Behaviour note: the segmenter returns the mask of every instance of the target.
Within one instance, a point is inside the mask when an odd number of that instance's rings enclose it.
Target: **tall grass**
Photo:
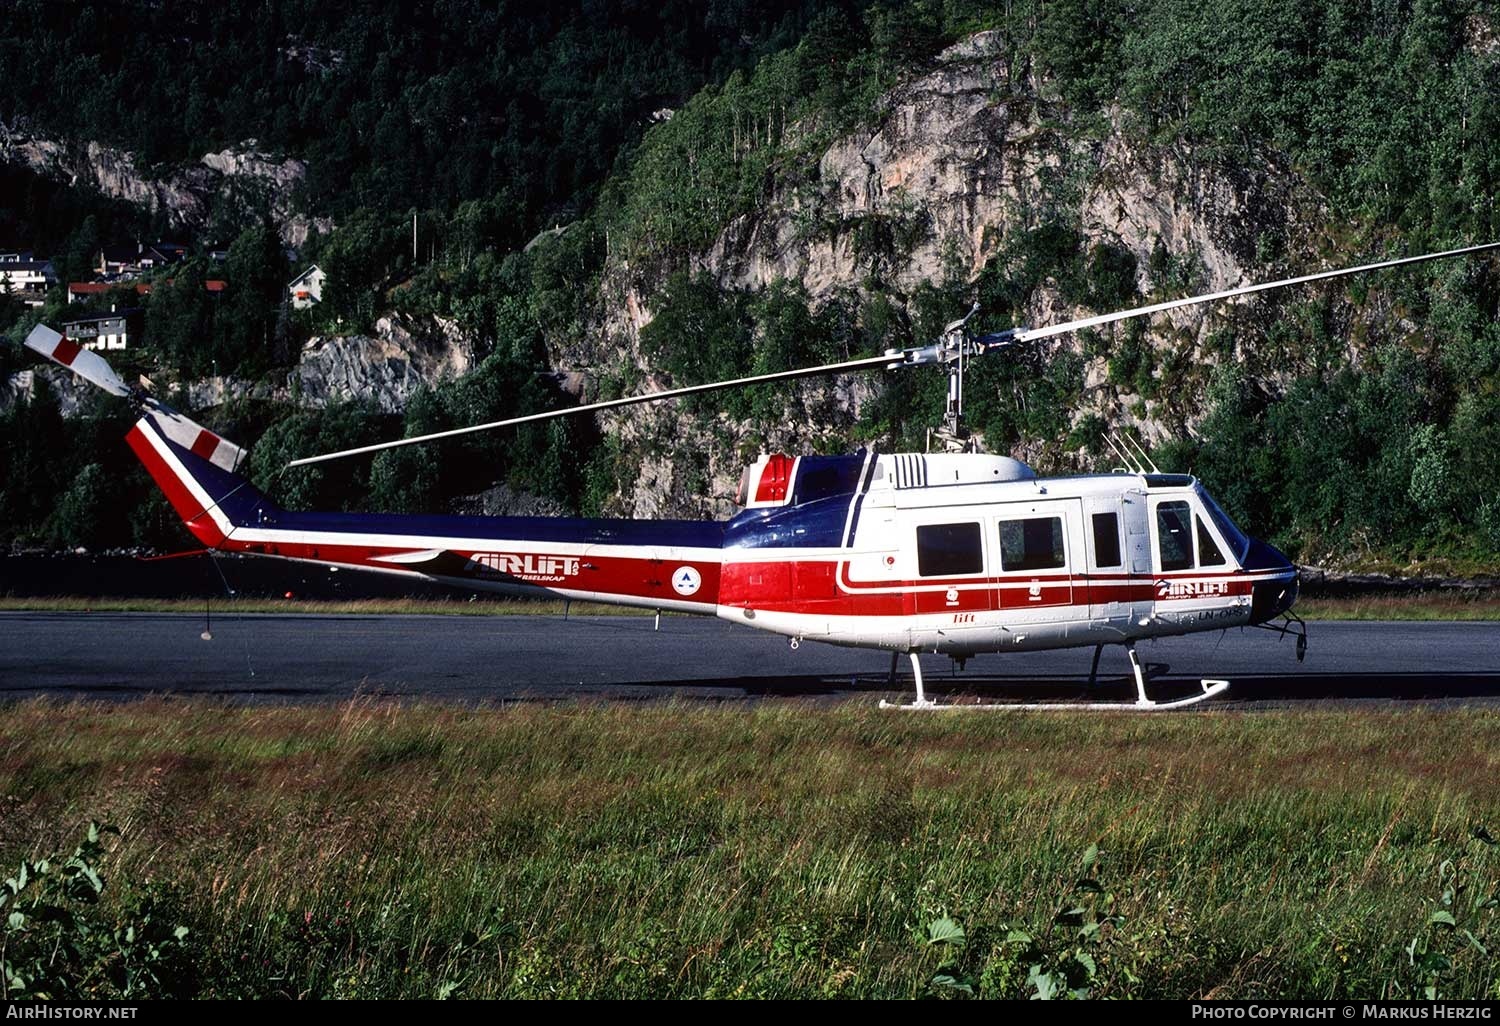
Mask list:
[[[1494,893],[1500,863],[1478,826],[1500,824],[1500,715],[1485,711],[1222,712],[1163,717],[1045,714],[913,716],[848,705],[831,709],[790,703],[716,709],[682,705],[467,708],[360,701],[339,706],[256,708],[164,700],[121,705],[20,703],[0,714],[0,853],[7,861],[65,847],[89,817],[108,818],[124,831],[109,868],[117,901],[151,882],[189,929],[202,993],[217,996],[923,996],[940,970],[984,994],[1028,995],[1028,965],[1076,942],[1059,908],[1072,892],[1091,844],[1102,852],[1089,872],[1109,896],[1109,916],[1089,948],[1098,968],[1090,989],[1100,996],[1336,997],[1418,993],[1500,997],[1496,961],[1462,938],[1494,951],[1493,909],[1472,909],[1472,895]],[[935,955],[928,926],[949,917],[966,931],[962,950]],[[1436,971],[1406,949],[1418,937],[1452,963]],[[1453,929],[1430,918],[1445,906],[1461,914]],[[1456,874],[1463,898],[1441,903]]]

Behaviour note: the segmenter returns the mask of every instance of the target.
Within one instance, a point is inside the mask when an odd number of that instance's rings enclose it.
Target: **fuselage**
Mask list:
[[[193,533],[209,548],[436,580],[470,589],[704,614],[795,638],[853,646],[964,655],[1111,643],[1263,622],[1289,609],[1297,595],[1297,571],[1279,551],[1243,535],[1191,476],[1124,473],[1042,479],[1011,458],[976,454],[923,454],[763,457],[747,471],[741,490],[742,511],[727,522],[432,516],[293,512],[280,509],[243,479],[174,441],[148,415],[128,439]]]

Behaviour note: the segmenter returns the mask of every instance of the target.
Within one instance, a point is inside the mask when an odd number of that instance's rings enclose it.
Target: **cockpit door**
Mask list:
[[[1143,494],[1129,494],[1084,497],[1084,531],[1087,553],[1086,571],[1090,617],[1097,624],[1123,625],[1134,619],[1136,606],[1142,599],[1149,607],[1152,570],[1148,516]]]

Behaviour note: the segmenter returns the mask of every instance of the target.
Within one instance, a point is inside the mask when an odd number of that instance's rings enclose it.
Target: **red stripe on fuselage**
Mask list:
[[[719,597],[722,605],[779,612],[832,615],[890,616],[918,613],[1030,609],[1119,602],[1186,602],[1251,595],[1253,580],[1242,570],[1219,572],[1187,571],[1151,576],[1050,574],[849,582],[847,561],[806,560],[801,561],[725,563]],[[1196,594],[1166,594],[1159,583],[1187,580],[1212,582],[1213,589]]]
[[[588,591],[607,596],[717,604],[720,585],[720,565],[715,562],[689,559],[669,560],[589,554],[556,559],[556,553],[535,553],[541,559],[559,563],[577,560],[577,572],[527,575],[502,575],[478,566],[470,568],[475,586],[500,584],[562,592]],[[328,541],[246,541],[234,538],[226,547],[233,551],[388,571],[404,569],[401,565],[381,558],[409,552],[422,541],[418,536],[411,539],[414,544],[398,546],[372,546],[340,543],[332,534]],[[526,543],[497,538],[478,548],[466,547],[455,552],[464,557],[493,556],[496,551],[525,556]],[[673,588],[671,576],[682,567],[692,567],[698,572],[700,583],[695,591],[685,594]],[[420,568],[412,568],[414,572],[432,577]]]

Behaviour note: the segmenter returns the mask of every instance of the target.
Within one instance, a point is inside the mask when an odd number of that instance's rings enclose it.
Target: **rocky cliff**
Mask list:
[[[726,225],[712,245],[688,258],[692,270],[714,276],[725,288],[761,290],[782,279],[798,282],[817,305],[841,294],[863,296],[877,290],[903,308],[921,286],[969,283],[1044,217],[1062,217],[1080,233],[1085,249],[1102,244],[1131,254],[1137,301],[1226,288],[1317,266],[1320,197],[1269,151],[1248,163],[1223,164],[1180,147],[1145,144],[1118,111],[1094,126],[1065,126],[1067,116],[1027,68],[1015,74],[997,33],[979,33],[942,52],[931,69],[898,86],[882,100],[880,121],[831,142],[810,168],[792,168],[770,183],[763,203]],[[612,419],[610,432],[647,452],[632,473],[622,474],[621,509],[637,516],[714,513],[718,500],[694,498],[684,479],[710,496],[731,493],[745,457],[760,448],[811,449],[822,436],[847,433],[880,380],[875,377],[799,386],[786,422],[769,427],[701,417],[683,427],[676,411],[658,410]],[[1148,440],[1170,437],[1199,404],[1214,357],[1203,345],[1212,328],[1233,322],[1235,313],[1199,307],[1155,319],[1147,340],[1162,359],[1169,353],[1200,372],[1174,382],[1173,394],[1146,398],[1108,383],[1107,355],[1094,352],[1086,362],[1083,399],[1070,416],[1102,415],[1112,425],[1135,425]],[[614,264],[606,268],[599,296],[599,343],[557,340],[552,356],[563,369],[592,368],[623,356],[652,378],[640,350],[640,330],[653,319],[658,270]],[[1029,295],[1023,323],[1044,324],[1097,312],[1066,301],[1056,282],[1045,281]],[[1058,343],[1080,353],[1085,342],[1074,336]],[[1012,455],[1033,457],[1024,441]]]
[[[260,151],[254,138],[215,153],[205,154],[196,164],[168,169],[143,169],[132,153],[93,142],[69,143],[6,130],[0,125],[0,162],[17,164],[46,177],[74,186],[92,189],[109,198],[124,201],[155,214],[163,213],[172,227],[188,232],[205,226],[218,203],[244,213],[268,212],[288,246],[301,247],[311,231],[328,232],[332,226],[330,221],[294,211],[292,197],[308,170],[302,161],[290,158],[280,159]]]
[[[418,326],[389,315],[376,321],[374,336],[312,338],[304,348],[298,366],[289,377],[288,386],[298,403],[319,408],[333,402],[359,400],[388,413],[402,412],[408,399],[417,391],[465,375],[471,367],[471,348],[453,323],[437,317],[431,323]]]

